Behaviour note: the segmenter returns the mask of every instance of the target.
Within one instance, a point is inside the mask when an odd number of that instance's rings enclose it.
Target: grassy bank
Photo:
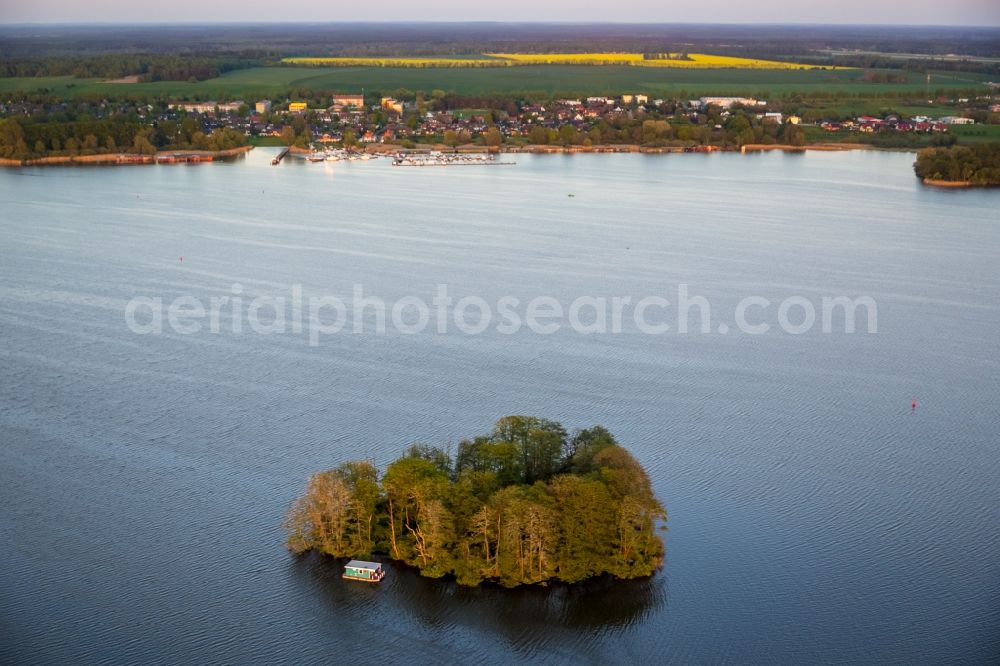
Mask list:
[[[279,137],[269,136],[254,136],[249,139],[251,145],[258,147],[283,147],[287,144]]]

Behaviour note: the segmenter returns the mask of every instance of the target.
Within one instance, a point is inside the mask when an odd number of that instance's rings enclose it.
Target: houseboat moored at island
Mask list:
[[[381,563],[355,560],[351,560],[345,565],[345,569],[342,578],[352,580],[357,580],[374,583],[380,582],[385,577],[385,571],[382,567]]]

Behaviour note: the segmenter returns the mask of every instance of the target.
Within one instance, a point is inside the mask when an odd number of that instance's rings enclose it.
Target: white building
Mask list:
[[[701,97],[698,102],[700,107],[704,109],[711,105],[719,106],[724,109],[729,109],[732,105],[737,104],[745,106],[755,106],[764,103],[752,98],[732,97]]]
[[[974,119],[964,117],[952,116],[944,116],[939,119],[939,121],[949,125],[970,125],[975,123]]]

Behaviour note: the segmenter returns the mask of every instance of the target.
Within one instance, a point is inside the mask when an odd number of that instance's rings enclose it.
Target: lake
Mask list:
[[[110,168],[29,168],[0,170],[0,561],[0,661],[8,663],[369,663],[390,661],[508,663],[989,663],[1000,650],[1000,191],[937,191],[920,185],[912,174],[913,154],[873,152],[735,155],[516,155],[516,167],[393,168],[388,161],[270,166],[275,149],[258,149],[234,163]],[[453,447],[508,414],[542,415],[574,428],[604,424],[642,461],[669,512],[666,567],[650,580],[508,591],[427,580],[396,566],[378,587],[342,581],[337,561],[285,551],[281,518],[312,472],[362,457],[384,466],[414,441]],[[136,334],[125,322],[133,298],[283,297],[295,290],[350,299],[354,285],[391,303],[408,296],[430,301],[441,284],[457,299],[550,296],[564,305],[581,296],[676,299],[680,284],[712,305],[709,332],[648,334],[629,324],[621,333],[458,331],[342,330],[311,343],[307,333],[235,333],[224,311],[219,332]],[[877,330],[783,332],[774,311],[788,297],[817,304],[824,296],[869,297],[877,304]],[[762,335],[735,330],[733,312],[747,296],[768,299],[750,317],[773,325]]]

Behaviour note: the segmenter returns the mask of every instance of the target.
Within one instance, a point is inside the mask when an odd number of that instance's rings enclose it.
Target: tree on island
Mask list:
[[[370,462],[350,462],[312,476],[305,494],[292,504],[285,519],[289,548],[296,553],[313,550],[337,557],[362,557],[380,553],[413,566],[429,577],[452,575],[464,586],[490,580],[508,586],[556,580],[570,583],[606,573],[622,579],[649,576],[662,565],[664,549],[656,530],[667,514],[654,494],[647,473],[604,427],[598,426],[569,435],[560,424],[536,417],[510,416],[499,419],[491,433],[461,442],[454,457],[437,447],[415,444],[380,476]]]

